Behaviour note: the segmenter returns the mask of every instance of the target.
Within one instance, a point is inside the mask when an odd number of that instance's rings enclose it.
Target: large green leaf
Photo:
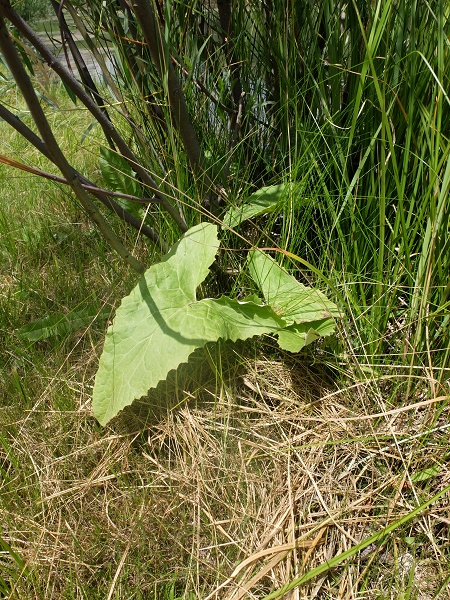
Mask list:
[[[93,393],[93,412],[101,424],[105,424],[121,410],[135,399],[141,397],[167,377],[168,373],[187,360],[194,350],[220,338],[234,340],[277,331],[286,325],[285,321],[276,315],[269,306],[262,306],[252,302],[241,302],[227,298],[196,300],[196,289],[205,278],[218,250],[217,227],[211,224],[204,223],[190,229],[161,261],[149,268],[134,290],[122,301],[112,325],[108,330]]]
[[[190,229],[161,261],[149,268],[131,294],[122,301],[113,323],[108,330],[94,386],[93,399],[94,414],[101,424],[105,424],[121,410],[166,378],[169,372],[188,360],[194,350],[221,338],[227,340],[247,339],[256,335],[282,333],[279,343],[285,349],[296,351],[320,335],[326,335],[333,330],[331,315],[336,313],[335,306],[320,293],[302,286],[266,255],[254,253],[250,261],[252,277],[259,283],[266,300],[265,306],[255,295],[240,301],[228,298],[196,300],[196,289],[206,277],[219,247],[216,225],[204,223]],[[301,302],[294,303],[296,294],[301,296]],[[303,306],[307,312],[306,318],[301,312]]]

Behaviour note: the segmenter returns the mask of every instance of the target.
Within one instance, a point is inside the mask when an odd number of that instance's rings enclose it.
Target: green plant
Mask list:
[[[39,149],[54,159],[91,217],[118,253],[142,274],[148,265],[134,259],[125,238],[113,234],[103,211],[109,209],[165,253],[184,231],[206,217],[222,219],[251,243],[264,237],[264,246],[275,246],[302,258],[336,288],[352,316],[353,330],[347,350],[361,362],[382,364],[388,354],[391,361],[440,370],[437,379],[443,381],[450,351],[444,341],[448,335],[449,290],[445,276],[449,268],[448,215],[449,98],[445,66],[449,51],[445,41],[450,26],[444,0],[439,0],[435,8],[408,0],[341,4],[334,1],[292,2],[288,11],[275,2],[221,2],[216,6],[196,0],[187,7],[183,1],[121,3],[116,4],[65,2],[58,16],[79,73],[79,82],[54,57],[5,0],[1,0],[4,15],[27,40],[56,73],[72,96],[85,106],[105,135],[102,173],[108,189],[98,187],[77,172],[75,177],[56,150],[47,130],[41,141],[3,106],[0,115]],[[62,16],[70,18],[103,72],[107,86],[101,89],[87,75],[85,66]],[[36,123],[43,121],[17,59],[11,72],[26,94]],[[230,232],[225,245],[242,246],[242,241]],[[5,41],[3,56],[13,58],[13,47]],[[254,193],[263,195],[249,204],[244,201]],[[22,61],[30,48],[21,47]],[[90,200],[93,194],[103,206]]]
[[[281,268],[273,259],[260,251],[253,251],[248,258],[251,277],[262,291],[266,305],[255,295],[237,301],[223,295],[220,299],[196,299],[196,290],[205,278],[219,248],[216,225],[204,223],[188,230],[160,263],[150,267],[129,296],[124,299],[107,334],[93,393],[94,413],[101,424],[105,424],[127,405],[144,395],[187,359],[193,351],[219,339],[236,341],[268,333],[277,334],[279,347],[295,353],[322,335],[328,335],[334,331],[334,317],[338,316],[337,307],[319,291],[303,286]]]
[[[91,392],[104,330],[88,320],[106,306],[114,308],[136,283],[136,275],[115,257],[66,188],[72,180],[60,175],[55,188],[55,162],[54,143],[33,124],[36,103],[17,65],[7,72],[2,61],[2,153],[47,173],[42,182],[10,177],[6,165],[0,165],[3,188],[0,244],[4,275],[0,286],[2,419],[10,448],[0,482],[5,541],[30,566],[32,576],[23,581],[20,565],[6,552],[8,588],[17,581],[16,596],[55,598],[124,596],[164,594],[164,582],[177,581],[173,594],[228,597],[235,592],[261,598],[304,575],[304,595],[327,597],[392,597],[406,592],[401,572],[394,573],[396,558],[416,539],[414,558],[427,577],[410,573],[406,594],[442,597],[448,586],[448,541],[442,515],[448,513],[448,424],[445,418],[449,356],[449,193],[448,4],[392,0],[339,2],[335,0],[206,2],[200,1],[64,2],[58,12],[73,23],[95,61],[103,65],[104,83],[88,79],[81,60],[70,59],[76,80],[11,10],[6,0],[0,0],[0,11],[27,71],[40,75],[29,79],[55,138],[76,172],[71,171],[121,244],[114,246],[137,272],[144,272],[198,223],[224,222],[218,259],[198,292],[198,306],[210,296],[242,299],[259,285],[248,277],[255,248],[274,255],[283,269],[313,287],[318,281],[343,314],[334,343],[322,345],[312,368],[267,344],[209,345],[148,395],[164,416],[147,431],[136,410],[103,431],[91,417]],[[394,522],[367,561],[358,545]],[[32,321],[44,326],[34,340],[17,334]],[[43,93],[50,63],[62,83]],[[443,490],[432,511],[407,514]],[[327,544],[300,546],[324,526]],[[189,369],[197,357],[205,382]],[[254,304],[271,312],[273,303],[265,297]],[[20,89],[25,90],[33,111],[20,100]],[[173,397],[180,410],[165,413]],[[384,551],[392,553],[393,564],[383,562]],[[50,235],[63,229],[59,242]],[[229,576],[244,563],[235,580]]]

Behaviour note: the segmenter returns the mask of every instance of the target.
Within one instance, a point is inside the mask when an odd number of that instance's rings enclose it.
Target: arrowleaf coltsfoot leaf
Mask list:
[[[334,305],[321,294],[301,285],[268,257],[269,264],[257,257],[250,263],[252,276],[260,285],[267,302],[265,306],[255,295],[240,301],[226,297],[197,300],[195,291],[206,277],[219,247],[216,225],[202,223],[187,231],[161,262],[150,267],[130,295],[124,298],[107,333],[93,391],[93,407],[96,418],[104,425],[126,406],[144,395],[167,377],[169,372],[188,360],[193,351],[219,339],[234,341],[268,333],[274,334],[286,330],[287,340],[279,340],[280,346],[290,350],[306,343],[315,339],[311,332],[321,335],[319,325],[333,313]],[[306,307],[305,290],[312,295],[315,310],[300,318],[300,305]],[[295,331],[291,325],[313,320],[312,327]],[[303,296],[299,306],[294,302],[295,290]],[[280,313],[272,304],[283,307]],[[326,334],[333,330],[327,325]]]

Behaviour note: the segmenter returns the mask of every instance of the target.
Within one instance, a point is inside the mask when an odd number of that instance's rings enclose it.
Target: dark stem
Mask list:
[[[163,207],[171,216],[181,231],[184,232],[189,228],[177,209],[170,201],[147,171],[139,162],[137,158],[109,120],[105,116],[84,89],[52,53],[46,45],[20,16],[17,12],[13,10],[6,0],[0,0],[0,4],[3,13],[35,48],[49,65],[61,79],[73,92],[88,109],[101,126],[106,137],[111,137],[122,155],[129,163],[139,176],[143,184],[152,190],[155,195],[160,199]]]
[[[175,57],[171,55],[171,59],[174,64],[179,68],[180,68],[183,73],[190,78],[192,82],[205,96],[211,100],[213,104],[231,116],[235,111],[226,106],[207,89],[198,79],[194,79],[191,74],[186,68],[181,65]]]
[[[157,102],[154,95],[151,90],[151,86],[144,68],[142,62],[136,60],[134,42],[140,37],[136,25],[136,19],[129,6],[127,0],[118,0],[121,9],[128,19],[129,37],[126,36],[119,18],[114,22],[114,26],[118,29],[119,36],[123,43],[127,45],[127,51],[122,53],[125,59],[128,63],[130,74],[136,81],[146,99],[142,106],[152,121],[162,128],[167,136],[167,125],[164,119],[164,112]],[[131,34],[132,42],[128,39]]]
[[[151,56],[162,82],[167,81],[167,90],[169,105],[178,131],[186,152],[190,164],[194,172],[200,180],[200,187],[201,191],[206,188],[207,193],[213,187],[211,182],[203,170],[200,145],[188,111],[187,106],[180,82],[171,63],[169,50],[164,42],[160,27],[150,3],[145,0],[134,0],[132,4],[133,9],[139,23],[145,40],[149,47]]]
[[[108,120],[111,121],[106,106],[105,100],[101,97],[75,41],[65,19],[60,3],[55,0],[51,0],[53,8],[58,19],[63,44],[64,46],[66,41],[75,63],[82,82],[88,94],[92,95],[92,96],[100,109]],[[114,145],[111,139],[108,137],[109,146],[115,149]]]
[[[238,107],[238,111],[234,125],[233,130],[229,151],[229,156],[225,165],[223,169],[222,176],[225,180],[227,179],[233,158],[233,154],[237,144],[242,123],[242,117],[244,109],[245,101],[245,94],[246,93],[242,92]]]
[[[137,272],[143,273],[145,269],[122,244],[103,217],[96,206],[82,186],[74,170],[67,161],[56,140],[37,97],[32,84],[24,68],[19,55],[9,35],[3,16],[0,13],[0,49],[17,84],[20,89],[52,161],[59,169],[69,184],[91,220],[96,224],[104,238],[119,255]],[[3,12],[7,0],[0,0],[0,6]]]
[[[236,58],[233,40],[234,34],[233,36],[231,17],[231,0],[217,0],[217,3],[225,51],[226,60],[231,73],[232,90],[232,94],[234,106],[237,111],[242,95],[242,86],[240,78],[240,63]]]

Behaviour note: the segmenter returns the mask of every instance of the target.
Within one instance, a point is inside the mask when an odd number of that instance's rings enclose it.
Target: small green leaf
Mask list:
[[[280,207],[287,188],[286,184],[280,184],[262,188],[248,197],[239,207],[231,207],[224,216],[224,225],[231,228],[235,228],[244,221],[257,216],[273,212]]]
[[[297,324],[305,322],[314,322],[339,316],[339,312],[336,306],[320,291],[303,285],[281,267],[278,263],[265,253],[256,250],[249,253],[249,267],[251,276],[263,292],[266,303],[272,306],[274,310],[286,320],[288,325]]]
[[[292,197],[294,204],[296,208],[308,205],[312,203],[311,199],[300,196],[295,193],[288,197],[290,189],[289,184],[279,184],[277,185],[263,187],[249,196],[240,206],[233,206],[226,212],[223,222],[226,227],[234,228],[238,226],[243,222],[254,217],[275,212],[281,212],[283,206],[288,198]]]
[[[435,477],[441,472],[442,468],[440,465],[435,465],[433,466],[414,473],[411,476],[411,481],[415,483],[423,481],[426,481]]]
[[[330,318],[314,322],[303,323],[292,325],[279,332],[278,337],[278,344],[283,349],[294,353],[299,351],[305,346],[311,343],[320,337],[324,337],[333,333],[335,326],[335,320]]]
[[[97,318],[107,318],[109,315],[109,309],[104,309],[98,313],[90,310],[73,311],[67,314],[57,312],[32,322],[22,327],[18,330],[18,334],[22,337],[33,342],[54,337],[63,337],[78,329],[87,327]]]
[[[81,140],[81,142],[84,142],[86,138],[87,138],[94,127],[98,126],[98,121],[95,119],[94,119],[85,130],[82,135]]]
[[[61,313],[54,313],[54,314],[41,318],[21,327],[18,331],[18,335],[30,341],[37,341],[48,338],[55,335],[61,334],[66,332],[66,326],[65,315]]]
[[[102,175],[108,187],[113,191],[123,193],[134,196],[142,197],[142,190],[135,176],[129,163],[119,154],[106,147],[102,146],[100,152],[99,164]],[[119,199],[118,201],[128,212],[136,213],[136,204],[127,199]]]
[[[49,97],[42,94],[38,91],[35,91],[36,94],[39,99],[46,103],[51,107],[56,110],[59,110],[59,106],[50,98]]]
[[[30,58],[22,45],[23,44],[18,43],[16,46],[21,56],[22,61],[30,72],[31,76],[35,76],[33,65]],[[17,37],[20,39],[20,36]]]
[[[61,80],[62,83],[64,88],[70,99],[76,106],[77,102],[77,97],[73,91],[69,86],[68,84],[63,81],[65,80]]]

